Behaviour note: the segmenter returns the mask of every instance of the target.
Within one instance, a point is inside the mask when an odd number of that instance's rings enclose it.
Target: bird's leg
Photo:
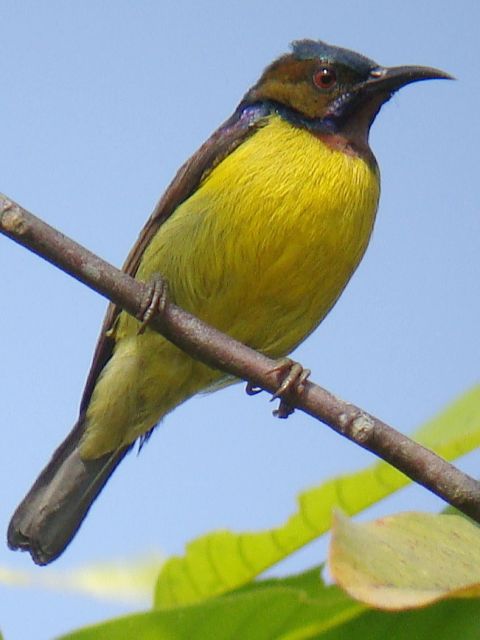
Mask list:
[[[304,369],[302,365],[288,358],[283,358],[278,361],[276,366],[270,370],[269,374],[278,374],[278,377],[283,378],[279,386],[271,399],[272,401],[278,398],[280,399],[279,407],[272,413],[276,417],[285,419],[294,412],[294,408],[282,397],[285,394],[294,391],[301,394],[304,390],[306,381],[312,372],[308,369]]]
[[[156,313],[161,313],[165,310],[168,300],[168,282],[158,274],[155,274],[152,278],[150,282],[146,283],[148,288],[142,308],[137,317],[141,322],[138,332],[139,335],[143,333]]]

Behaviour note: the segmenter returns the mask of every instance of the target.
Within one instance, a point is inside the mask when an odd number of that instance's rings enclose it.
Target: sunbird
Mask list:
[[[275,359],[283,359],[316,328],[336,302],[360,262],[371,237],[379,199],[380,183],[378,166],[368,142],[370,128],[382,105],[401,87],[420,80],[451,78],[443,70],[417,66],[383,67],[363,55],[317,40],[293,41],[290,52],[270,63],[254,86],[249,89],[234,112],[180,169],[148,220],[126,260],[124,271],[145,283],[161,273],[173,302],[220,330]],[[101,331],[76,423],[13,515],[8,531],[8,545],[13,549],[28,550],[36,564],[45,565],[58,557],[69,544],[105,483],[137,439],[143,442],[167,413],[195,394],[234,382],[223,373],[195,360],[135,318],[110,303]]]

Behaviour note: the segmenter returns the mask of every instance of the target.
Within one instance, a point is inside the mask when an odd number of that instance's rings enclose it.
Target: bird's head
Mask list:
[[[450,79],[450,75],[438,69],[416,66],[383,67],[367,57],[345,49],[329,45],[321,41],[301,40],[292,43],[292,52],[279,58],[267,67],[257,84],[248,91],[242,104],[253,104],[259,102],[268,102],[287,110],[292,120],[298,119],[298,124],[328,132],[343,134],[351,140],[367,144],[369,128],[382,105],[400,88],[412,82],[430,79]]]

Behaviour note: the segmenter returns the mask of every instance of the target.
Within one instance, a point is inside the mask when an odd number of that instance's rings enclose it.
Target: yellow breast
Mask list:
[[[312,135],[274,116],[260,129],[213,169],[193,195],[180,205],[159,230],[145,251],[136,277],[147,281],[157,271],[168,279],[173,299],[180,305],[214,326],[273,357],[287,354],[312,331],[327,313],[345,286],[366,249],[373,225],[379,193],[378,173],[362,159],[331,148]],[[130,443],[149,430],[168,412],[192,395],[219,382],[223,374],[193,360],[152,330],[138,336],[138,321],[122,311],[115,329],[116,344],[113,355],[100,375],[87,411],[87,428],[82,445],[82,455],[93,458]]]
[[[332,149],[307,131],[293,126],[277,116],[272,116],[264,127],[246,141],[215,168],[191,197],[181,205],[160,230],[146,251],[138,272],[138,278],[147,279],[156,271],[167,276],[177,303],[219,328],[251,345],[275,356],[288,352],[314,329],[338,298],[366,249],[373,226],[379,195],[378,172],[361,158]]]

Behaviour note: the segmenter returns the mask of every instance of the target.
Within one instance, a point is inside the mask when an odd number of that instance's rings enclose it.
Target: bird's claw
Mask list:
[[[287,358],[282,358],[277,364],[269,373],[284,376],[278,388],[272,396],[271,401],[279,398],[280,402],[279,407],[273,413],[274,416],[282,419],[285,419],[294,412],[294,408],[281,396],[293,391],[301,394],[305,388],[305,383],[312,372],[308,369],[304,369],[302,365]]]
[[[303,391],[306,381],[312,372],[308,369],[304,369],[302,365],[287,358],[281,359],[274,368],[270,370],[269,374],[279,374],[279,377],[286,374],[281,383],[272,397],[272,400],[279,398],[284,394],[294,390],[300,393]]]
[[[147,285],[148,288],[142,308],[137,317],[141,322],[140,326],[138,330],[138,335],[143,334],[148,325],[156,313],[163,313],[166,307],[168,300],[168,284],[166,280],[159,275],[157,273]]]
[[[245,389],[246,394],[251,396],[256,395],[262,392],[263,390],[262,388],[257,386],[250,382],[247,382]]]
[[[277,418],[282,419],[287,419],[290,415],[294,413],[295,408],[286,401],[280,398],[280,400],[278,408],[272,411],[272,415]]]

